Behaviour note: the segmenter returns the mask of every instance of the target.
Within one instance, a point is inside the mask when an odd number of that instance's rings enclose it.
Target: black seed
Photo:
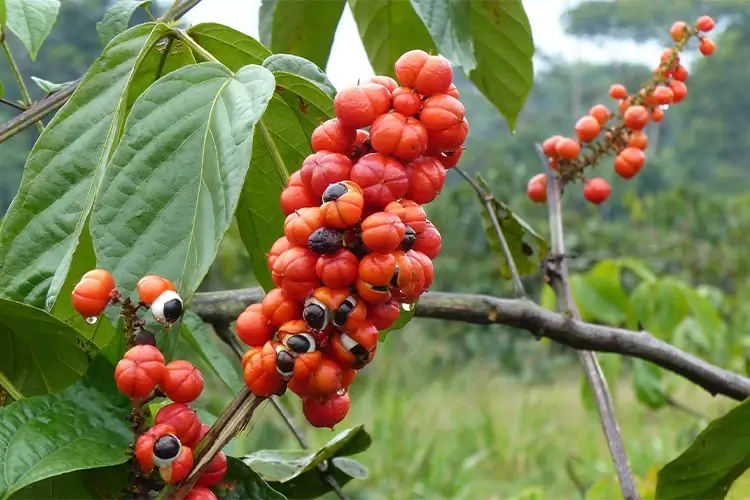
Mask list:
[[[312,346],[309,337],[302,335],[293,335],[288,337],[286,341],[286,346],[292,351],[296,353],[305,353],[309,352]]]
[[[353,254],[360,260],[369,254],[370,252],[361,240],[353,244],[350,248]]]
[[[307,325],[316,330],[321,330],[325,328],[326,324],[326,311],[321,305],[314,303],[305,306],[303,312],[303,318],[307,324]]]
[[[334,312],[333,322],[335,326],[340,326],[344,325],[349,316],[355,307],[355,305],[350,299],[346,299]]]
[[[370,360],[370,359],[369,352],[367,355],[359,357],[358,356],[352,366],[353,369],[358,370],[362,368],[368,364]]]
[[[322,254],[329,254],[334,252],[343,246],[343,231],[330,228],[320,228],[311,234],[308,240],[308,248],[314,252]]]
[[[325,190],[322,197],[322,201],[325,202],[332,201],[336,200],[348,191],[348,187],[341,182],[337,182],[328,186]]]
[[[386,285],[380,285],[376,286],[371,286],[372,290],[383,292],[387,292],[389,289],[390,288]]]
[[[295,357],[291,353],[285,350],[282,350],[277,353],[276,366],[278,371],[283,374],[290,374],[294,371]]]
[[[153,447],[153,453],[158,459],[167,460],[173,459],[178,456],[181,448],[181,444],[178,438],[171,434],[167,434],[167,435],[160,437],[155,443]]]
[[[358,358],[365,358],[369,357],[369,351],[367,350],[361,345],[357,343],[356,345],[352,346],[349,350],[352,354]]]
[[[391,287],[396,288],[398,288],[399,273],[399,269],[397,265],[396,268],[390,282]]]
[[[153,333],[146,330],[141,329],[135,334],[134,341],[135,345],[150,345],[156,347],[156,339]]]
[[[179,319],[182,314],[183,309],[182,308],[183,305],[181,300],[177,298],[167,301],[164,305],[164,316],[167,321],[171,322],[175,322]]]
[[[402,250],[406,252],[412,249],[416,241],[417,236],[415,231],[407,224],[405,227],[405,236],[401,243]]]

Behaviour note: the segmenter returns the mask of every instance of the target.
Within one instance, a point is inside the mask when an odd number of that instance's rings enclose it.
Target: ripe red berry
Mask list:
[[[687,87],[682,81],[678,80],[672,80],[669,84],[669,86],[672,91],[674,95],[673,103],[678,103],[682,101],[687,95],[688,91]]]
[[[315,268],[317,276],[324,285],[330,288],[337,289],[342,289],[350,286],[355,283],[357,276],[357,270],[359,262],[356,256],[349,249],[339,249],[335,253],[327,255],[323,255],[318,258]]]
[[[627,90],[624,85],[620,84],[613,84],[609,90],[609,94],[611,98],[616,99],[622,99],[627,98],[628,94]]]
[[[195,411],[187,405],[183,403],[172,403],[160,408],[155,415],[154,420],[154,425],[165,424],[174,428],[173,434],[180,440],[183,445],[191,447],[198,442],[201,430],[201,423],[199,418]]]
[[[268,341],[272,339],[275,333],[271,320],[263,313],[263,308],[262,304],[252,304],[245,309],[237,318],[235,327],[239,338],[246,344],[253,347],[263,345]]]
[[[468,134],[468,123],[465,118],[465,109],[461,102],[446,94],[438,94],[428,98],[424,101],[420,115],[420,120],[428,131],[430,148],[439,148],[443,150],[454,150],[462,146]]]
[[[435,157],[440,161],[442,166],[446,169],[451,169],[457,165],[463,153],[464,147],[461,147],[454,151],[448,151],[442,152]]]
[[[576,158],[580,153],[581,148],[579,143],[572,139],[563,137],[558,140],[555,146],[556,152],[559,158],[563,159],[567,159],[571,160]]]
[[[645,107],[638,105],[632,106],[627,109],[624,114],[624,122],[627,127],[633,130],[641,130],[648,124],[649,118],[649,113]]]
[[[85,317],[95,317],[102,313],[112,298],[115,287],[114,279],[108,271],[100,269],[95,269],[84,274],[73,290],[71,299],[73,307],[78,313]]]
[[[664,112],[662,108],[654,108],[651,112],[651,120],[657,123],[662,121],[664,117]]]
[[[318,366],[307,381],[306,392],[310,395],[317,398],[329,398],[343,388],[343,371],[341,366],[334,360],[323,358]]]
[[[171,425],[163,424],[156,424],[149,429],[136,440],[134,453],[137,460],[142,471],[149,475],[152,472],[155,466],[153,459],[153,449],[156,442],[159,438],[169,435],[175,435],[176,431]]]
[[[673,79],[679,81],[683,82],[687,80],[688,76],[688,71],[685,67],[680,65],[681,66],[677,66],[672,72],[672,75]]]
[[[165,483],[170,484],[175,484],[185,479],[189,474],[193,466],[192,449],[186,446],[182,446],[178,455],[168,466],[158,468],[160,476]]]
[[[397,87],[392,93],[393,109],[398,113],[412,117],[416,115],[420,112],[422,105],[422,99],[418,92],[412,88],[406,87]]]
[[[382,115],[374,121],[370,129],[370,142],[373,149],[379,153],[405,160],[411,160],[417,158],[423,154],[427,147],[428,136],[426,127],[418,120],[395,112]]]
[[[163,355],[156,347],[149,345],[138,345],[129,349],[118,363],[115,370],[115,379],[118,389],[130,398],[146,398],[158,384],[162,383],[165,372],[165,361]]]
[[[317,152],[326,151],[348,155],[351,154],[357,136],[357,132],[356,128],[345,127],[340,123],[338,119],[334,118],[321,123],[313,132],[311,138],[311,143],[313,150]]]
[[[209,464],[205,470],[197,480],[196,485],[206,487],[214,486],[220,483],[226,474],[228,466],[228,461],[226,455],[223,451],[219,451],[209,463]]]
[[[244,380],[249,389],[256,395],[262,397],[267,397],[273,395],[283,387],[284,379],[277,369],[276,363],[277,359],[277,353],[273,342],[269,342],[262,347],[256,347],[247,352],[243,358],[243,369]]]
[[[417,234],[416,240],[412,248],[415,251],[423,253],[430,259],[434,259],[440,254],[442,242],[441,235],[437,229],[432,223],[428,221],[423,231]]]
[[[401,86],[415,88],[421,95],[430,96],[448,91],[452,82],[452,69],[448,60],[441,56],[432,56],[421,50],[413,50],[405,53],[395,62],[394,69]]]
[[[595,139],[599,134],[601,127],[598,120],[594,117],[589,115],[590,116],[585,116],[578,120],[575,126],[576,133],[580,141],[585,142],[589,142]]]
[[[673,24],[670,29],[670,35],[673,41],[677,43],[681,41],[685,36],[687,32],[687,24],[682,21],[678,21]]]
[[[415,275],[414,280],[419,283],[420,291],[416,292],[417,287],[415,284],[415,292],[418,294],[432,286],[434,279],[434,267],[431,258],[426,254],[420,251],[412,250],[406,254],[412,263],[412,269]],[[417,269],[417,264],[418,262],[421,269]]]
[[[204,487],[196,486],[189,491],[185,497],[185,500],[218,500],[218,497],[209,489]]]
[[[662,105],[667,105],[671,104],[674,99],[674,94],[670,87],[665,86],[661,85],[654,89],[653,97],[657,104]]]
[[[590,202],[597,205],[602,203],[611,195],[611,189],[609,183],[605,180],[599,177],[588,180],[586,183],[583,190],[584,197]]]
[[[300,176],[303,183],[308,186],[314,195],[320,199],[327,187],[331,184],[349,179],[352,167],[352,161],[346,156],[339,153],[334,153],[327,151],[321,151],[306,157],[300,169]]]
[[[702,16],[697,19],[696,26],[700,31],[707,32],[711,31],[715,26],[715,22],[713,18],[709,16]]]
[[[307,246],[308,240],[311,234],[324,225],[324,221],[322,216],[320,207],[309,207],[302,208],[288,215],[284,223],[284,234],[291,246]]]
[[[280,255],[274,264],[272,275],[273,280],[278,287],[283,288],[289,298],[293,300],[303,300],[314,289],[319,285],[319,281],[315,271],[318,255],[307,248],[299,247],[293,247]]]
[[[362,241],[368,249],[374,252],[379,252],[386,253],[397,249],[405,235],[405,228],[403,223],[398,216],[385,212],[378,212],[364,219],[361,225]]]
[[[368,127],[381,115],[388,112],[391,107],[391,100],[390,91],[382,85],[373,83],[366,83],[361,85],[351,86],[340,89],[335,96],[334,105],[336,115],[342,125],[352,128]]]
[[[421,204],[425,204],[433,201],[442,190],[445,182],[446,172],[442,165],[435,157],[425,156],[406,163],[406,169],[409,186],[405,196],[414,201]]]
[[[536,203],[545,203],[547,200],[547,180],[546,175],[544,173],[536,175],[530,179],[527,185],[527,195],[530,200]]]
[[[332,429],[339,423],[344,420],[348,413],[351,405],[350,398],[348,392],[344,392],[341,394],[335,394],[327,399],[321,400],[308,397],[303,399],[303,413],[308,422],[315,427]]]
[[[398,302],[394,300],[390,300],[380,304],[370,305],[367,309],[367,320],[371,322],[379,330],[384,330],[390,328],[397,320],[400,314],[400,310]]]
[[[392,78],[387,76],[381,75],[376,75],[359,83],[372,83],[379,84],[387,88],[389,92],[393,92],[398,86],[398,83]]]
[[[374,356],[378,341],[378,330],[371,322],[363,321],[357,325],[355,329],[348,329],[344,332],[338,332],[333,335],[330,340],[330,355],[339,363],[341,367],[359,369],[370,363]]]
[[[608,122],[610,115],[608,108],[603,104],[597,104],[592,107],[589,111],[589,115],[593,116],[597,121],[600,126],[604,126]]]
[[[614,167],[617,174],[626,179],[629,179],[635,176],[642,168],[645,162],[645,154],[641,149],[634,147],[627,147],[615,157]]]
[[[392,202],[386,206],[384,211],[390,213],[397,215],[404,224],[410,227],[418,234],[425,230],[427,223],[427,215],[422,205],[412,200],[405,200]]]
[[[628,136],[628,140],[627,145],[630,147],[634,147],[643,150],[647,149],[648,143],[648,138],[646,134],[642,131],[632,131]]]
[[[286,216],[301,208],[316,206],[319,202],[318,199],[309,187],[302,182],[300,170],[298,170],[290,176],[287,187],[283,189],[280,198],[280,203],[282,211]]]
[[[302,315],[302,306],[299,301],[293,300],[280,288],[274,288],[267,293],[262,301],[261,308],[264,317],[269,320],[273,328],[277,328],[289,321],[300,319]],[[271,340],[273,335],[265,340]],[[263,344],[254,344],[258,346]]]
[[[557,158],[558,156],[556,148],[557,142],[563,138],[563,137],[559,135],[555,135],[548,138],[543,141],[542,146],[543,151],[545,155],[551,158]]]
[[[267,255],[267,259],[269,270],[272,270],[274,263],[278,257],[280,255],[291,247],[291,245],[285,236],[284,236],[276,240],[269,251]]]
[[[372,153],[361,157],[353,167],[351,173],[351,180],[362,188],[366,207],[376,210],[381,210],[389,203],[405,196],[409,187],[409,183],[406,170],[397,160],[377,153]]]
[[[166,365],[162,382],[159,384],[161,389],[172,401],[180,403],[189,403],[196,399],[202,392],[204,385],[203,377],[200,371],[193,365],[189,362],[184,360],[175,360]]]
[[[699,43],[699,51],[705,56],[709,56],[715,52],[716,46],[712,39],[706,38],[702,38]]]

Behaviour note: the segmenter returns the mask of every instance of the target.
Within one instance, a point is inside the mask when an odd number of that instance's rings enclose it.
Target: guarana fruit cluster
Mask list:
[[[145,322],[135,315],[140,308],[148,308],[155,320],[167,327],[179,319],[183,311],[183,303],[172,282],[159,276],[147,275],[137,283],[138,304],[134,305],[127,299],[123,299],[115,286],[115,280],[107,270],[96,269],[85,273],[72,292],[72,302],[74,309],[88,320],[102,314],[109,303],[121,306],[123,314],[131,324],[133,335],[128,341],[131,346],[116,366],[114,375],[117,388],[132,400],[135,407],[157,396],[165,396],[172,401],[158,410],[154,417],[154,425],[137,437],[134,453],[142,473],[149,475],[158,467],[159,476],[168,484],[179,482],[187,477],[193,466],[192,449],[211,428],[202,424],[196,412],[188,405],[203,392],[204,382],[201,372],[187,360],[176,360],[166,363],[163,355],[157,347],[155,335],[143,328]],[[227,471],[227,457],[221,451],[214,458],[187,497],[196,500],[207,500],[218,498],[207,488],[220,483]]]
[[[311,136],[313,152],[290,178],[279,200],[285,216],[284,236],[275,241],[267,257],[276,288],[269,291],[261,303],[250,305],[236,320],[238,337],[251,347],[242,358],[245,383],[255,395],[265,397],[283,393],[288,388],[302,398],[303,413],[312,426],[332,428],[344,419],[350,408],[349,387],[358,371],[374,360],[379,331],[391,327],[399,316],[403,304],[413,304],[434,280],[433,262],[441,250],[441,235],[428,218],[423,207],[442,191],[447,171],[458,163],[469,128],[452,76],[451,65],[445,58],[414,49],[402,55],[394,65],[398,81],[382,75],[339,90],[334,100],[336,118],[320,123]]]
[[[616,111],[611,111],[605,104],[598,104],[592,107],[587,115],[579,119],[575,126],[576,138],[555,135],[545,140],[542,146],[551,168],[557,171],[564,182],[579,180],[584,182],[583,196],[590,202],[597,205],[607,200],[612,192],[608,182],[600,177],[586,179],[582,173],[585,168],[594,166],[607,154],[615,154],[614,170],[622,178],[631,179],[640,172],[646,161],[645,151],[648,146],[648,138],[644,130],[649,122],[661,122],[668,107],[677,104],[686,98],[688,90],[686,83],[688,71],[680,62],[679,55],[691,38],[697,37],[699,41],[699,51],[705,56],[710,56],[715,50],[715,43],[703,34],[714,29],[715,23],[710,16],[700,16],[693,27],[682,21],[673,24],[669,33],[676,45],[663,51],[660,64],[655,70],[652,80],[635,94],[629,94],[625,86],[619,83],[611,86],[608,95],[617,102]],[[527,187],[527,195],[535,203],[547,202],[547,178],[545,172],[530,178]]]

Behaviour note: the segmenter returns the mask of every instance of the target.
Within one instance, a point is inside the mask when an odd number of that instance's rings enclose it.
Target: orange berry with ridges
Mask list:
[[[291,175],[288,182],[287,187],[282,190],[280,198],[280,204],[283,214],[288,215],[301,208],[317,206],[319,202],[318,199],[309,187],[302,182],[300,170],[298,170]]]
[[[412,228],[418,234],[425,230],[427,226],[427,215],[422,205],[412,200],[405,200],[392,202],[386,206],[384,211],[390,213],[397,215],[402,222]]]
[[[621,114],[624,114],[626,111],[632,104],[631,98],[628,97],[619,101],[618,105],[618,109]]]
[[[376,75],[360,83],[372,83],[379,84],[387,88],[389,92],[393,92],[398,86],[398,84],[393,78],[383,75]]]
[[[299,247],[293,247],[280,255],[278,259],[275,261],[272,273],[272,278],[278,287],[283,288],[289,298],[293,300],[304,300],[309,293],[319,285],[319,281],[315,271],[318,255],[307,248]]]
[[[383,303],[389,301],[392,297],[392,291],[390,285],[374,285],[367,282],[360,277],[358,277],[355,284],[357,292],[361,298],[365,300],[369,305]]]
[[[673,103],[678,103],[685,99],[687,95],[688,91],[687,86],[681,81],[677,80],[673,80],[669,83],[669,87],[672,91],[674,95]]]
[[[323,227],[324,223],[320,207],[309,207],[299,209],[286,217],[284,224],[284,234],[291,246],[306,246],[310,235],[318,229]]]
[[[464,142],[468,134],[468,123],[465,118],[465,110],[460,101],[446,94],[439,94],[428,98],[424,102],[419,117],[428,132],[430,148],[439,148],[443,150],[454,150],[459,148]]]
[[[391,100],[390,91],[382,85],[373,83],[364,83],[366,84],[345,87],[338,91],[334,99],[334,107],[336,115],[342,125],[352,128],[366,127],[372,124],[376,118],[390,110],[391,106]]]
[[[80,314],[85,317],[95,317],[102,313],[106,308],[112,297],[111,293],[114,289],[113,285],[110,289],[108,280],[85,275],[75,286],[71,296],[71,301],[74,309]]]
[[[657,123],[662,121],[664,117],[664,113],[663,109],[659,108],[654,108],[651,112],[650,116],[652,121],[657,122]]]
[[[161,389],[172,401],[180,403],[190,403],[199,397],[204,387],[204,382],[202,374],[194,365],[187,361],[183,360],[175,360],[166,365],[162,382],[159,384]]]
[[[333,428],[345,419],[349,411],[351,404],[350,397],[347,391],[340,394],[335,394],[327,399],[321,400],[309,397],[303,399],[302,403],[303,413],[308,422],[314,427],[335,429]]]
[[[262,304],[252,304],[245,309],[237,318],[235,327],[239,338],[246,344],[252,347],[261,346],[273,338],[275,332],[272,324],[270,320],[263,312],[263,308]]]
[[[599,134],[601,130],[601,126],[596,118],[592,116],[584,116],[578,120],[578,121],[575,125],[575,131],[580,141],[585,142],[589,142],[595,139]]]
[[[292,246],[284,235],[282,237],[276,240],[269,251],[267,255],[267,261],[269,270],[272,270],[275,261],[278,257],[280,255],[287,250]]]
[[[359,129],[357,131],[357,136],[350,157],[356,160],[360,158],[365,155],[373,152],[369,142],[369,132],[365,130]]]
[[[395,112],[382,115],[376,119],[370,129],[370,143],[374,150],[379,153],[405,160],[416,159],[426,151],[428,138],[427,130],[419,120]]]
[[[696,26],[700,31],[707,32],[711,31],[715,26],[715,22],[713,18],[709,16],[702,16],[697,19]]]
[[[142,277],[137,284],[137,289],[140,301],[141,301],[148,306],[152,305],[165,291],[177,291],[174,285],[169,279],[154,275],[147,275]]]
[[[560,159],[566,159],[571,160],[577,158],[581,151],[581,147],[579,143],[573,139],[562,137],[556,142],[555,148],[557,155]]]
[[[434,283],[434,268],[432,260],[428,255],[420,251],[414,250],[407,252],[407,257],[411,259],[412,263],[412,268],[416,275],[418,271],[416,268],[415,260],[421,264],[421,270],[424,278],[422,286],[424,290],[428,289]]]
[[[174,428],[173,434],[180,440],[183,445],[191,447],[198,442],[201,430],[201,422],[195,411],[187,405],[183,403],[171,403],[160,408],[154,416],[154,425],[165,424]]]
[[[685,36],[687,32],[687,25],[684,21],[679,21],[674,23],[671,27],[669,32],[671,37],[674,42],[678,42],[682,40]]]
[[[352,167],[352,162],[348,157],[342,154],[325,151],[321,151],[306,157],[300,169],[300,174],[302,182],[309,187],[315,196],[321,197],[328,186],[331,184],[349,179]]]
[[[378,330],[372,323],[366,322],[355,330],[345,332],[337,332],[331,338],[329,346],[331,354],[341,367],[348,368],[360,369],[367,365],[372,359],[377,346],[378,338]]]
[[[689,73],[687,69],[683,66],[677,66],[672,72],[672,76],[674,80],[681,81],[683,82],[687,80]]]
[[[702,38],[699,43],[699,50],[703,56],[710,56],[715,52],[716,46],[714,41],[708,38]]]
[[[426,204],[434,200],[441,191],[444,185],[446,176],[446,172],[441,163],[435,157],[425,156],[409,162],[405,165],[409,184],[405,196],[414,201],[421,204]]]
[[[328,186],[324,192],[322,197],[323,203],[320,208],[321,215],[325,226],[331,228],[346,229],[356,224],[361,218],[364,207],[364,197],[363,190],[357,185],[350,181],[342,181]]]
[[[647,149],[648,143],[648,138],[646,134],[641,130],[637,131],[632,131],[628,136],[627,146],[634,147],[643,150]]]
[[[611,193],[611,188],[607,181],[599,177],[587,181],[584,187],[583,192],[584,197],[590,202],[597,205],[601,204],[607,199],[608,199]]]
[[[357,136],[357,130],[354,128],[344,127],[337,118],[333,118],[322,123],[316,127],[311,136],[311,143],[312,147],[315,152],[328,151],[334,153],[338,153],[347,155],[351,153]]]
[[[83,275],[81,279],[94,279],[100,282],[103,288],[111,292],[115,289],[115,282],[114,278],[110,272],[106,270],[102,269],[94,269],[87,272]]]
[[[589,115],[593,116],[596,119],[600,126],[604,126],[608,121],[610,117],[610,113],[608,109],[605,105],[601,104],[597,104],[592,107],[589,111]]]
[[[649,112],[645,107],[638,105],[628,108],[624,114],[624,120],[625,126],[633,130],[641,130],[648,124],[649,118]]]
[[[228,466],[228,461],[226,455],[223,451],[219,451],[209,463],[205,470],[197,480],[196,485],[206,487],[214,486],[220,483],[226,474]]]
[[[641,149],[633,147],[627,147],[615,157],[614,168],[617,174],[626,179],[629,179],[635,176],[642,168],[645,162],[645,154]]]
[[[560,135],[556,135],[548,138],[543,141],[542,146],[543,151],[545,155],[551,158],[557,158],[558,154],[556,148],[557,143],[564,138]]]
[[[372,285],[377,286],[389,286],[398,269],[396,259],[394,253],[372,253],[362,258],[359,263],[358,272],[359,278]]]
[[[385,212],[378,212],[364,219],[361,225],[361,232],[362,242],[370,251],[386,253],[397,249],[405,235],[405,226],[398,216]]]
[[[149,345],[137,345],[128,350],[118,363],[115,370],[115,379],[118,389],[130,398],[146,398],[158,384],[162,382],[165,371],[165,361],[163,355],[156,347]]]
[[[547,199],[547,181],[546,174],[541,173],[536,175],[530,179],[527,185],[527,195],[532,202],[536,203],[546,203]]]
[[[623,99],[629,95],[625,86],[621,84],[613,84],[609,90],[609,94],[611,98],[616,99]]]
[[[276,365],[277,357],[277,353],[273,342],[268,342],[261,348],[255,348],[246,354],[246,359],[244,359],[243,378],[250,391],[257,396],[264,397],[268,397],[277,393],[284,386],[284,377],[279,373]]]
[[[170,425],[160,423],[156,423],[136,440],[134,453],[137,460],[142,471],[149,475],[155,467],[153,460],[153,449],[154,445],[159,438],[168,435],[176,435],[176,430]]]
[[[196,487],[191,488],[183,500],[218,500],[218,498],[209,488],[198,486],[194,486]]]
[[[192,449],[186,446],[182,446],[178,456],[168,466],[158,468],[160,476],[165,483],[170,484],[174,484],[186,479],[193,467]]]
[[[321,398],[327,398],[333,395],[341,389],[343,385],[343,372],[341,366],[334,360],[323,358],[317,368],[311,375],[307,382],[307,391],[312,397]]]
[[[378,330],[384,330],[390,328],[397,320],[400,314],[400,310],[398,302],[394,300],[389,300],[389,301],[379,304],[372,305],[367,308],[367,320],[371,322]]]
[[[653,96],[657,104],[662,105],[668,105],[672,103],[674,99],[674,94],[670,87],[660,85],[654,89]]]
[[[423,253],[430,259],[435,259],[439,254],[441,250],[442,240],[441,235],[437,229],[432,223],[428,221],[423,231],[417,234],[416,240],[412,248],[412,250]]]
[[[376,210],[381,210],[389,203],[405,196],[409,187],[409,182],[406,170],[402,164],[395,159],[376,153],[372,153],[361,157],[353,167],[351,173],[351,180],[362,188],[366,207]]]
[[[459,92],[456,87],[452,82],[448,89],[445,93],[457,99],[459,99]]]
[[[401,86],[415,88],[421,95],[428,96],[443,93],[449,90],[453,77],[450,62],[442,56],[432,56],[421,50],[413,50],[405,53],[395,62],[394,69]]]
[[[282,288],[274,288],[266,294],[261,304],[263,315],[270,321],[272,328],[277,328],[289,321],[300,319],[302,314],[302,307],[299,302],[289,298]]]
[[[395,112],[411,117],[417,115],[420,111],[422,107],[422,99],[419,93],[412,88],[406,87],[397,87],[392,93],[393,108]]]
[[[446,169],[450,169],[456,166],[460,160],[462,154],[464,149],[465,148],[461,147],[453,151],[446,151],[439,153],[436,157],[440,162],[442,166]]]

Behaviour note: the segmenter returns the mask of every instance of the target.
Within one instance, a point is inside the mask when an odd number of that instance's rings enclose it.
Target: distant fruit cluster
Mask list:
[[[148,308],[156,321],[168,326],[177,321],[183,314],[183,303],[172,281],[152,274],[144,277],[137,284],[138,304],[133,306],[128,299],[123,299],[116,288],[113,276],[106,270],[96,269],[85,273],[72,292],[72,302],[74,309],[88,320],[101,314],[110,303],[121,306],[123,314],[130,321],[131,337],[127,340],[131,346],[116,366],[114,376],[118,389],[132,400],[135,407],[158,396],[165,396],[173,401],[156,412],[153,426],[137,437],[134,454],[142,472],[149,475],[157,468],[161,478],[169,485],[185,479],[193,467],[192,449],[211,428],[202,424],[195,411],[188,405],[203,392],[204,382],[201,372],[187,360],[175,360],[167,363],[162,353],[156,346],[156,337],[144,328],[145,322],[135,315],[140,308]],[[221,482],[227,470],[227,457],[221,452],[216,455],[191,492],[195,500],[217,498],[208,488]]]
[[[699,38],[699,50],[705,56],[710,56],[715,50],[715,43],[703,34],[712,30],[716,24],[710,16],[701,16],[692,27],[682,21],[674,23],[670,30],[671,37],[675,43],[673,47],[665,49],[651,81],[634,94],[629,94],[624,84],[613,84],[609,90],[610,97],[618,102],[617,109],[613,112],[604,104],[596,104],[575,125],[575,138],[556,135],[544,140],[543,149],[551,168],[558,171],[564,182],[580,180],[584,182],[583,196],[593,204],[601,204],[609,198],[611,191],[609,183],[601,177],[589,178],[584,177],[584,168],[596,166],[606,155],[615,154],[614,170],[622,178],[631,179],[640,172],[646,161],[645,151],[648,146],[648,138],[644,130],[648,123],[661,121],[667,108],[684,100],[688,91],[686,83],[688,71],[680,62],[679,55],[691,38]],[[545,203],[547,199],[547,175],[542,173],[530,178],[527,187],[527,196],[536,203]]]
[[[451,65],[445,58],[414,49],[401,56],[394,66],[398,81],[382,75],[340,90],[334,100],[336,117],[320,124],[310,137],[314,152],[305,159],[298,171],[291,175],[279,201],[286,217],[283,236],[270,249],[267,262],[277,288],[269,291],[261,303],[250,305],[236,320],[238,337],[251,347],[242,358],[245,382],[253,393],[262,397],[283,393],[287,387],[302,398],[303,413],[312,426],[332,428],[344,419],[351,405],[347,390],[358,371],[374,359],[380,330],[391,328],[398,318],[404,304],[412,304],[433,284],[433,260],[441,251],[441,236],[422,208],[442,191],[447,170],[458,163],[468,132],[468,122],[452,78]]]

